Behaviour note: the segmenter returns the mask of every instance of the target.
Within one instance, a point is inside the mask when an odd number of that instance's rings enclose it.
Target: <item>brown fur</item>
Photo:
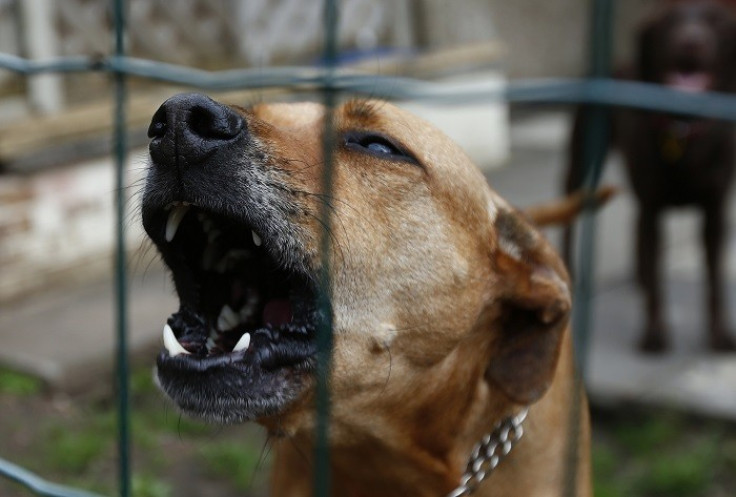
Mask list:
[[[561,496],[572,474],[573,496],[590,496],[589,432],[586,402],[575,378],[569,322],[571,291],[565,268],[549,244],[525,218],[489,188],[483,176],[460,149],[437,129],[397,107],[381,102],[348,102],[334,111],[337,142],[334,157],[334,183],[330,194],[331,234],[330,270],[334,328],[333,368],[330,379],[331,393],[330,441],[333,495],[352,497],[444,496],[458,486],[473,445],[501,419],[530,406],[523,439],[473,495],[482,496]],[[261,105],[237,111],[246,118],[251,146],[262,151],[263,162],[252,166],[264,169],[286,203],[294,206],[288,217],[314,271],[321,265],[321,193],[323,108],[315,103]],[[312,379],[308,380],[301,396],[278,413],[258,419],[273,435],[275,457],[271,487],[274,497],[311,496],[314,419]],[[389,137],[415,157],[417,163],[383,158],[347,148],[340,138],[348,130],[369,130]]]

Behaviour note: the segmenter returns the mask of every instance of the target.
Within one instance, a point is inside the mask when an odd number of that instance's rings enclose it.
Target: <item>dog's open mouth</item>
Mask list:
[[[707,91],[711,89],[713,82],[713,78],[708,72],[702,71],[673,71],[666,74],[664,83],[668,86],[683,91],[697,93]]]
[[[276,241],[266,241],[248,224],[234,218],[182,202],[175,202],[144,216],[146,229],[158,247],[164,260],[171,270],[180,300],[180,309],[168,319],[163,332],[164,348],[157,361],[159,380],[164,391],[174,399],[184,411],[221,422],[240,421],[274,414],[296,397],[301,389],[304,373],[311,371],[315,352],[314,337],[321,315],[316,306],[315,288],[308,276],[281,266],[268,250],[278,250]]]

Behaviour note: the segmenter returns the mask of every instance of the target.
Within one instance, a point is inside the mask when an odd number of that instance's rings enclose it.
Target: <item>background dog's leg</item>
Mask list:
[[[666,326],[662,317],[661,273],[660,255],[661,245],[660,209],[656,206],[646,205],[640,205],[637,227],[636,262],[636,267],[638,282],[645,294],[645,304],[646,322],[643,336],[639,346],[643,352],[653,353],[665,351],[669,346]]]
[[[709,316],[709,336],[710,346],[713,350],[728,351],[736,350],[736,343],[730,335],[727,328],[727,322],[723,305],[724,286],[723,277],[723,254],[725,226],[725,203],[723,199],[717,199],[704,208],[703,233],[707,270],[707,282],[708,286],[707,301]]]

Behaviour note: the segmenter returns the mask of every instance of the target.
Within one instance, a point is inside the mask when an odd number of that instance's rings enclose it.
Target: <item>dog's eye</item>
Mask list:
[[[398,155],[399,151],[397,150],[389,144],[382,141],[375,141],[367,143],[365,146],[368,150],[381,154],[394,155]]]
[[[416,159],[410,154],[402,149],[402,147],[396,144],[390,139],[382,135],[369,133],[357,132],[352,132],[345,135],[344,143],[348,148],[370,154],[375,156],[393,159],[401,159],[416,163]]]

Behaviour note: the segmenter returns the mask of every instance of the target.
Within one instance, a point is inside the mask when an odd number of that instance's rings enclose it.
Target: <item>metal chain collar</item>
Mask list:
[[[522,424],[528,413],[528,407],[513,417],[506,418],[497,424],[492,432],[484,436],[474,447],[459,486],[446,497],[465,497],[473,493],[484,479],[492,473],[504,457],[509,454],[511,450],[521,438],[524,432]]]

